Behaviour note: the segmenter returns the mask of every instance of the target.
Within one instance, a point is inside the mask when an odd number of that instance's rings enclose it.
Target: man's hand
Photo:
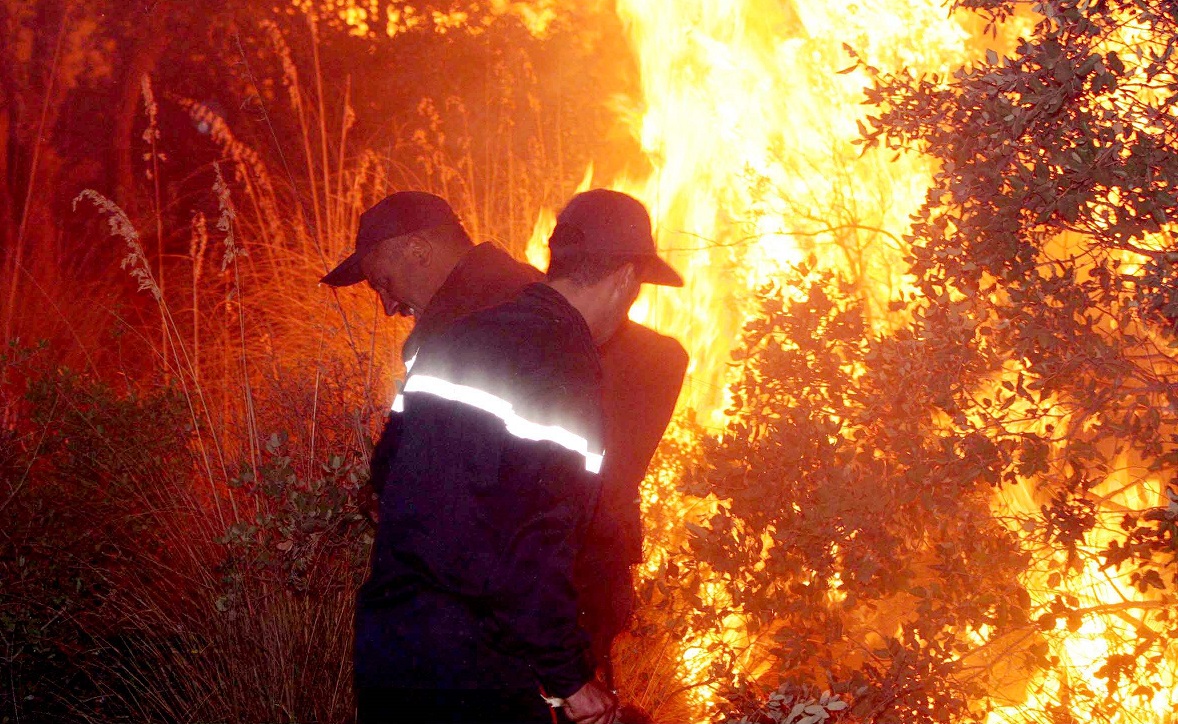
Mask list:
[[[576,724],[614,724],[618,705],[617,697],[606,689],[598,681],[590,681],[575,693],[566,699],[563,707],[566,715]]]

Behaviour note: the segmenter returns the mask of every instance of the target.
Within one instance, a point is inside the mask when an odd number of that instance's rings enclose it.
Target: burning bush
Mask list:
[[[704,439],[701,465],[688,480],[688,492],[716,497],[715,510],[702,526],[692,526],[689,547],[670,562],[724,625],[712,634],[729,646],[740,686],[723,694],[736,701],[762,702],[760,691],[780,688],[779,699],[825,688],[853,703],[845,713],[861,721],[962,721],[981,717],[975,705],[1028,670],[1039,642],[1031,624],[1031,599],[1018,579],[1028,562],[1015,534],[993,518],[989,502],[1015,452],[995,445],[967,422],[961,405],[996,368],[961,306],[918,317],[909,328],[888,337],[869,334],[860,304],[848,286],[829,273],[801,271],[791,290],[766,289],[759,317],[747,327],[731,406],[732,422],[719,439]]]
[[[907,264],[917,292],[892,305],[912,317],[890,334],[868,333],[855,295],[834,280],[794,282],[798,291],[769,295],[746,334],[732,422],[719,442],[708,443],[695,493],[717,495],[717,512],[691,543],[699,579],[717,587],[718,612],[759,641],[739,641],[743,676],[764,685],[825,687],[854,699],[848,715],[864,721],[1165,721],[1172,713],[1178,665],[1173,608],[1178,425],[1171,290],[1175,248],[1172,221],[1178,210],[1178,128],[1174,119],[1177,19],[1167,3],[1039,2],[1031,16],[1018,4],[997,0],[956,5],[980,13],[997,38],[985,57],[946,76],[867,70],[875,80],[867,95],[879,114],[863,128],[867,145],[919,149],[941,165],[923,206],[913,219]],[[758,669],[751,654],[765,650],[773,666]]]

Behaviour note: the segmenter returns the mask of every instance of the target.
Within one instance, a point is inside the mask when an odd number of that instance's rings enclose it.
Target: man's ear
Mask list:
[[[423,266],[427,266],[431,259],[433,250],[431,244],[422,235],[414,233],[410,235],[406,241],[404,251],[405,257]]]
[[[634,292],[640,284],[637,266],[635,262],[627,262],[616,270],[613,274],[614,278],[614,292],[619,297],[628,296]]]
[[[621,267],[622,277],[622,287],[635,287],[640,284],[638,267],[636,262],[628,262]]]

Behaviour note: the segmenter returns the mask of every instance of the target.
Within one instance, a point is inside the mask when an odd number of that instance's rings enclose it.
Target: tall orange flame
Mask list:
[[[719,3],[696,0],[619,0],[617,8],[640,66],[644,108],[631,129],[652,171],[649,176],[596,182],[590,168],[580,188],[603,184],[641,198],[651,211],[660,251],[685,277],[684,289],[645,288],[630,317],[680,339],[692,358],[680,406],[706,427],[719,430],[724,423],[731,354],[755,309],[754,292],[811,255],[819,265],[843,269],[858,280],[870,308],[879,311],[903,288],[900,238],[929,185],[932,171],[928,161],[909,155],[893,163],[877,154],[862,155],[855,141],[864,112],[861,93],[869,78],[858,70],[838,72],[853,63],[842,44],[851,44],[873,65],[944,72],[964,59],[967,33],[946,15],[939,0],[909,3],[899,9],[758,0]],[[697,640],[684,642],[684,676],[693,679],[707,668],[710,633],[701,633]],[[554,213],[542,211],[528,247],[528,259],[542,268],[546,265],[545,241],[554,224]],[[741,638],[741,622],[732,616],[719,635],[735,645]],[[674,500],[674,491],[650,489],[647,494]],[[701,688],[699,704],[710,711],[710,694]],[[711,592],[720,601],[726,594],[717,584]]]
[[[643,199],[651,211],[661,252],[685,276],[685,289],[648,288],[630,314],[635,319],[682,340],[692,356],[681,405],[707,427],[723,426],[729,360],[759,284],[771,283],[781,270],[812,255],[820,266],[842,270],[857,281],[879,328],[887,326],[886,302],[904,291],[901,236],[929,186],[933,169],[916,155],[890,159],[875,153],[861,154],[855,143],[864,113],[862,90],[869,80],[858,70],[841,71],[852,63],[842,44],[850,45],[872,66],[944,74],[968,60],[971,37],[939,0],[842,4],[783,2],[778,0],[618,0],[617,7],[640,67],[644,107],[631,129],[653,171],[642,178],[595,179],[591,167],[581,187],[608,186]],[[1029,722],[1050,703],[1059,701],[1060,682],[1070,678],[1092,679],[1109,654],[1130,653],[1135,629],[1123,610],[1150,604],[1123,578],[1091,566],[1055,581],[1046,565],[1027,572],[1024,582],[1037,606],[1063,591],[1091,612],[1077,629],[1046,638],[1059,668],[1017,683],[1013,700],[1005,700],[1011,689],[996,690],[992,722]],[[1118,722],[1172,722],[1178,683],[1172,667],[1149,682],[1151,694],[1123,700]],[[1025,520],[1039,509],[1028,484],[1008,491],[993,501],[997,515]],[[1134,510],[1158,504],[1160,481],[1138,481],[1118,493]],[[541,212],[528,248],[529,259],[542,268],[546,263],[545,241],[555,221],[552,210]],[[687,645],[685,675],[704,669],[703,646]],[[1093,552],[1106,541],[1091,540]]]
[[[931,170],[926,161],[910,156],[890,164],[876,153],[862,157],[856,145],[866,76],[858,71],[836,72],[852,63],[842,43],[853,44],[874,64],[942,71],[963,59],[966,35],[935,0],[905,4],[899,11],[862,6],[749,0],[723,3],[675,0],[620,0],[617,7],[641,67],[644,108],[632,130],[653,170],[648,177],[611,179],[607,185],[642,199],[651,210],[661,253],[684,274],[685,289],[647,288],[630,316],[678,338],[688,347],[692,361],[682,403],[710,427],[722,424],[728,358],[752,309],[751,294],[784,268],[813,254],[821,264],[848,269],[866,282],[862,291],[878,309],[901,288],[899,237],[928,186]],[[531,261],[544,264],[544,242],[551,229],[553,213],[543,211],[528,249]]]
[[[755,289],[774,280],[783,268],[812,256],[820,266],[842,270],[858,282],[878,327],[887,327],[886,303],[904,290],[901,236],[929,186],[932,168],[916,155],[888,159],[875,152],[861,156],[856,145],[866,76],[857,70],[840,71],[851,63],[843,44],[851,46],[872,66],[944,74],[968,59],[971,35],[946,12],[942,0],[809,3],[781,0],[615,0],[640,69],[643,105],[630,129],[652,171],[648,176],[596,179],[590,165],[578,190],[601,184],[635,195],[651,209],[660,250],[686,278],[685,289],[646,288],[630,316],[681,340],[692,355],[681,407],[713,430],[723,427],[729,357],[751,312]],[[1151,634],[1135,613],[1173,603],[1140,593],[1125,576],[1090,563],[1068,569],[1047,549],[1022,579],[1036,608],[1043,609],[1056,594],[1070,597],[1084,614],[1067,629],[1043,635],[1057,664],[1052,671],[995,685],[991,724],[1031,722],[1073,682],[1094,680],[1109,655],[1132,655],[1135,644]],[[336,15],[358,34],[397,34],[425,26],[441,33],[468,23],[470,15],[461,8],[424,14],[410,7],[367,0],[292,0],[294,5]],[[1178,708],[1178,663],[1167,662],[1120,697],[1113,722],[1173,722]],[[1140,510],[1166,503],[1161,481],[1121,460],[1116,475],[1093,493],[1106,499],[1106,511]],[[491,0],[489,17],[512,15],[541,37],[555,14],[558,0]],[[1019,527],[1036,517],[1039,504],[1029,483],[1003,490],[994,500],[995,514]],[[547,265],[546,240],[556,222],[553,209],[541,210],[526,254],[541,269]],[[683,671],[688,677],[706,668],[705,635],[685,643]],[[1139,49],[1146,38],[1128,23],[1108,43]],[[1086,541],[1090,562],[1113,534],[1113,524]],[[1028,34],[1030,18],[1012,18],[1016,33]],[[673,499],[674,491],[650,488],[650,494]],[[740,621],[724,621],[736,636]]]

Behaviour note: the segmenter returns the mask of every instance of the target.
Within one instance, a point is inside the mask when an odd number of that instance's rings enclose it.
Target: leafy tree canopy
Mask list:
[[[1014,721],[1108,721],[1168,707],[1175,680],[1178,493],[1178,396],[1175,216],[1178,212],[1178,14],[1171,2],[1066,0],[1035,3],[969,0],[953,7],[980,15],[996,40],[1023,32],[1003,55],[995,50],[945,77],[876,70],[866,98],[876,109],[864,132],[864,144],[930,154],[940,165],[925,203],[912,220],[907,261],[919,293],[892,304],[907,319],[890,334],[871,333],[855,291],[835,275],[802,267],[781,289],[765,290],[761,315],[746,331],[730,429],[706,448],[691,492],[715,495],[715,512],[668,565],[689,570],[702,609],[715,609],[740,636],[713,634],[731,654],[726,664],[754,685],[728,692],[739,718],[797,723],[843,718],[875,722],[983,721],[993,711]],[[824,688],[853,703],[832,710],[817,697]],[[1083,638],[1092,660],[1081,660],[1068,645]]]

